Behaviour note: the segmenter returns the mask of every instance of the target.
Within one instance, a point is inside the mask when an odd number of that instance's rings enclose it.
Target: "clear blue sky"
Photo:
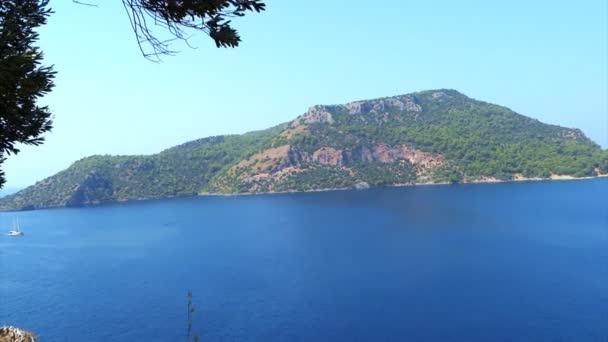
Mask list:
[[[474,98],[504,105],[545,122],[579,128],[604,147],[608,146],[608,9],[606,0],[556,1],[419,1],[386,0],[377,8],[371,7],[374,2],[350,0],[267,1],[268,12],[236,20],[244,40],[241,47],[231,50],[217,50],[211,40],[202,37],[193,39],[196,51],[179,44],[182,54],[165,58],[161,65],[148,62],[140,56],[120,0],[98,0],[99,8],[82,7],[67,0],[51,0],[56,12],[40,32],[47,63],[54,64],[58,73],[55,90],[44,101],[50,105],[55,115],[55,128],[42,147],[24,148],[21,154],[10,157],[4,165],[10,187],[27,186],[69,166],[74,161],[90,154],[149,154],[189,140],[207,136],[260,129],[292,119],[314,104],[330,104],[436,88],[455,88]]]

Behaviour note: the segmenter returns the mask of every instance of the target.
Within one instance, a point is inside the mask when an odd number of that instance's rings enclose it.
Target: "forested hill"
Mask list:
[[[211,193],[273,192],[409,184],[424,182],[456,182],[497,179],[501,180],[563,176],[583,177],[608,173],[608,151],[602,149],[579,130],[546,124],[516,113],[508,108],[472,99],[454,90],[431,90],[406,95],[354,102],[343,105],[317,105],[290,122],[263,131],[205,138],[171,148],[154,155],[140,156],[93,156],[79,160],[65,170],[17,193],[0,200],[0,209],[6,210],[85,205],[105,202],[144,199]]]

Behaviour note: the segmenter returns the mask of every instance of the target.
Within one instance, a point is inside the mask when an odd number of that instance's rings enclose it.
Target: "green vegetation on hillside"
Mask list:
[[[300,172],[289,175],[286,179],[278,182],[273,188],[274,191],[287,191],[291,190],[300,191],[307,191],[319,189],[339,189],[346,188],[352,185],[356,178],[352,175],[338,167],[332,166],[307,166]]]
[[[394,97],[352,103],[347,105],[317,106],[291,123],[252,133],[205,138],[180,145],[150,156],[93,156],[78,161],[67,169],[24,190],[0,200],[0,208],[9,209],[73,206],[113,201],[191,195],[203,192],[216,193],[286,191],[302,191],[332,188],[348,188],[362,182],[375,186],[434,181],[459,182],[487,178],[510,179],[514,177],[545,178],[552,175],[589,176],[608,173],[608,153],[586,137],[580,130],[545,124],[513,112],[507,108],[471,99],[453,90],[435,90]]]
[[[147,156],[120,156],[98,155],[81,159],[65,170],[15,194],[0,200],[0,206],[5,206],[7,202],[11,208],[24,208],[29,209],[60,206],[73,206],[114,201],[194,195],[204,190],[212,178],[226,166],[237,161],[244,156],[258,149],[280,130],[282,126],[277,126],[267,130],[238,135],[210,137],[194,141],[165,150],[158,154]]]
[[[288,143],[310,153],[324,146],[333,146],[340,149],[355,145],[369,147],[381,142],[390,145],[407,144],[422,150],[446,156],[451,162],[450,168],[436,173],[436,181],[459,181],[491,176],[501,179],[511,179],[515,173],[528,177],[548,177],[553,174],[568,175],[579,177],[595,175],[597,170],[608,174],[608,151],[602,150],[580,131],[547,124],[515,113],[507,108],[471,99],[455,91],[444,90],[441,99],[432,98],[435,90],[413,94],[410,98],[421,107],[422,113],[415,115],[391,106],[380,113],[371,112],[355,116],[342,106],[325,106],[335,120],[334,124],[318,123],[310,125],[311,135],[299,135],[292,139],[278,138],[277,144]],[[385,120],[386,112],[391,120]]]

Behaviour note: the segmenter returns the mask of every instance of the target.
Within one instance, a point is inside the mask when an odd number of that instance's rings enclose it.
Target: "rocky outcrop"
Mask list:
[[[343,156],[342,152],[332,147],[322,147],[314,152],[312,156],[312,160],[319,163],[323,165],[342,165]]]
[[[561,129],[563,130],[559,131],[558,136],[561,138],[575,140],[582,140],[586,139],[585,135],[584,134],[581,130],[577,129]]]
[[[22,330],[12,326],[5,326],[0,328],[0,342],[35,342],[36,340],[33,334],[29,332]]]
[[[290,123],[285,135],[292,136],[292,130],[303,125],[318,123],[323,123],[334,124],[334,119],[331,112],[342,111],[346,111],[352,115],[381,114],[386,114],[390,112],[404,112],[414,114],[416,117],[423,109],[414,96],[408,95],[391,97],[370,100],[350,102],[344,105],[335,105],[331,106],[321,105],[317,105],[309,108],[307,112]],[[389,117],[384,117],[385,121],[391,120]],[[448,95],[440,93],[447,97]]]
[[[283,167],[287,167],[290,163],[289,159],[290,157],[290,145],[283,145],[276,147],[270,148],[259,152],[240,162],[231,168],[231,172],[235,172],[241,169],[248,169],[255,172],[269,171],[273,168],[278,169]]]
[[[392,163],[403,160],[407,161],[423,169],[431,169],[439,167],[443,165],[446,159],[443,156],[419,150],[407,145],[400,145],[392,146],[385,144],[377,144],[370,148],[364,147],[360,147],[348,150],[342,152],[341,163],[346,164],[350,164],[358,162],[371,162]]]
[[[237,164],[232,170],[235,171],[247,169],[248,171],[241,178],[253,177],[257,174],[271,174],[276,173],[286,168],[296,167],[301,164],[311,162],[323,165],[340,166],[358,163],[392,163],[400,161],[407,161],[422,170],[430,170],[442,166],[445,160],[443,156],[419,150],[407,145],[400,145],[392,146],[385,144],[377,144],[370,147],[358,147],[342,150],[329,146],[321,147],[311,154],[301,151],[289,145],[285,145],[268,149],[257,153]]]
[[[366,114],[371,112],[376,113],[380,113],[395,110],[418,113],[422,111],[422,107],[417,103],[414,97],[405,95],[407,96],[402,96],[378,99],[374,100],[352,102],[345,105],[344,107],[348,110],[350,114]]]
[[[300,116],[295,120],[291,123],[290,127],[295,127],[302,124],[325,123],[333,124],[334,120],[331,113],[326,107],[322,105],[317,105],[308,109],[306,113]]]
[[[432,98],[436,100],[446,99],[452,97],[444,91],[434,91],[431,95]]]
[[[301,151],[296,147],[285,145],[263,150],[240,162],[232,170],[234,176],[238,175],[238,181],[252,192],[261,191],[271,191],[272,183],[299,172],[311,165],[335,167],[351,173],[362,164],[389,164],[398,163],[412,165],[418,176],[428,175],[431,171],[444,165],[445,160],[443,156],[419,150],[407,145],[390,145],[379,143],[369,147],[359,146],[342,150],[331,146],[324,146],[311,153]]]
[[[370,185],[366,182],[359,182],[354,185],[354,187],[355,189],[360,190],[369,189],[370,187]]]

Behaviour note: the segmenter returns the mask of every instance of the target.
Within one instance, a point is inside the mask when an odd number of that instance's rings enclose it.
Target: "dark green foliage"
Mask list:
[[[597,166],[600,171],[605,174],[608,174],[608,150],[603,150],[605,151],[598,152],[599,158],[598,156]]]
[[[164,40],[158,38],[154,31],[154,27],[161,27],[176,39],[187,41],[191,30],[204,32],[213,39],[217,47],[235,47],[239,45],[241,39],[238,33],[231,23],[231,18],[242,17],[248,12],[260,12],[265,10],[265,3],[261,0],[234,0],[188,1],[148,0],[122,0],[124,6],[128,13],[132,28],[136,35],[137,41],[144,56],[151,59],[158,59],[160,55],[172,54],[176,51],[170,50],[170,42],[175,39]],[[151,48],[150,52],[147,47]]]
[[[400,161],[402,162],[386,163],[381,163],[377,162],[371,163],[358,163],[352,166],[352,168],[356,173],[358,179],[366,182],[371,186],[382,186],[398,184],[406,184],[416,182],[416,174],[413,166],[410,162]]]
[[[442,154],[449,158],[464,177],[472,178],[484,176],[492,176],[502,179],[510,179],[512,175],[520,173],[528,177],[547,177],[551,174],[563,174],[577,176],[593,176],[601,151],[598,146],[584,136],[580,131],[545,124],[517,114],[505,108],[481,102],[473,102],[464,108],[452,107],[443,109],[443,112],[433,112],[425,113],[426,118],[409,125],[387,128],[382,135],[390,143],[404,143],[412,145],[423,150]]]
[[[433,180],[441,182],[458,183],[462,182],[464,177],[462,171],[457,167],[452,164],[454,163],[447,163],[447,164],[433,171],[432,176]]]
[[[282,180],[273,183],[272,191],[306,191],[324,189],[341,189],[354,187],[356,183],[363,181],[367,183],[371,186],[379,186],[410,183],[415,181],[416,177],[413,166],[408,162],[382,163],[375,162],[373,163],[358,163],[349,165],[348,170],[338,166],[313,164],[304,166],[301,172],[294,173]]]
[[[386,109],[391,119],[383,122],[379,113],[373,113],[364,116],[350,114],[339,108],[332,112],[337,122],[328,130],[323,139],[330,139],[341,136],[348,136],[363,145],[381,142],[391,145],[406,144],[422,150],[443,155],[449,159],[451,164],[448,170],[437,172],[437,180],[454,181],[489,176],[501,179],[511,179],[513,175],[520,173],[528,177],[547,177],[552,174],[560,174],[576,176],[590,176],[595,174],[595,168],[602,170],[602,156],[607,153],[586,137],[580,130],[545,124],[533,119],[517,114],[507,108],[471,99],[453,90],[441,90],[442,98],[433,98],[440,91],[429,91],[412,94],[410,98],[421,107],[421,112],[415,114],[391,108]],[[311,149],[318,147],[312,143]]]
[[[38,105],[38,100],[52,89],[54,72],[51,67],[41,67],[42,53],[39,48],[34,45],[38,39],[38,35],[34,30],[45,23],[48,16],[52,11],[47,8],[48,0],[2,0],[0,4],[0,165],[4,160],[5,154],[14,154],[19,152],[16,144],[40,145],[43,141],[42,134],[52,128],[51,114],[48,107]],[[0,187],[5,183],[4,175],[0,170]]]
[[[507,180],[518,174],[528,177],[548,177],[553,174],[571,175],[579,177],[596,175],[596,169],[606,174],[606,155],[608,151],[603,151],[579,130],[545,124],[514,112],[507,108],[471,99],[454,90],[439,90],[422,92],[394,98],[399,99],[407,98],[420,107],[420,112],[413,112],[386,105],[379,111],[371,109],[374,102],[381,102],[390,98],[370,101],[368,112],[356,114],[350,113],[345,106],[324,106],[336,122],[332,124],[316,123],[309,126],[310,135],[299,135],[288,142],[310,153],[324,146],[332,146],[338,149],[344,149],[354,145],[370,148],[375,144],[382,143],[393,145],[406,144],[422,150],[442,155],[448,158],[450,164],[434,172],[434,180],[439,181],[457,182],[484,177],[492,177]]]
[[[75,206],[113,201],[159,198],[190,195],[194,195],[206,189],[210,180],[226,167],[256,151],[281,130],[282,125],[267,130],[239,135],[211,137],[194,141],[168,149],[158,154],[149,156],[93,156],[79,160],[67,169],[24,190],[0,200],[0,208],[9,203],[11,208],[37,208],[63,206]]]
[[[306,191],[324,189],[340,189],[352,187],[356,183],[357,178],[339,167],[326,165],[311,165],[303,168],[302,171],[290,175],[285,179],[276,183],[272,190],[277,191]]]

